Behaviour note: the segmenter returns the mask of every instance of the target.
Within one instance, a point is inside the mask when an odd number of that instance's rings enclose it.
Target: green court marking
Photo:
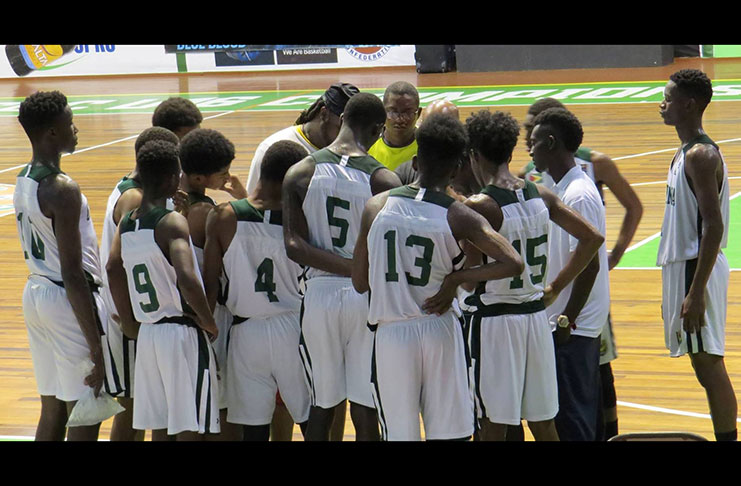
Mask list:
[[[435,100],[445,99],[454,102],[460,107],[529,105],[538,98],[554,97],[567,104],[658,103],[663,97],[664,81],[634,82],[548,84],[419,88],[421,104],[424,106]],[[254,91],[195,93],[184,93],[180,95],[190,99],[204,112],[217,112],[243,110],[248,111],[291,111],[302,110],[311,105],[325,90],[294,90],[290,91]],[[85,96],[72,95],[67,97],[75,115],[97,114],[151,113],[162,100],[178,94],[166,93],[132,95],[128,94]],[[741,100],[741,80],[720,80],[713,82],[714,93],[713,101]],[[21,98],[7,98],[0,98],[0,116],[16,116]],[[366,91],[382,96],[384,89],[371,89]]]
[[[741,216],[741,196],[730,201],[730,213],[728,243],[726,248],[723,251],[728,260],[730,268],[741,268]],[[625,253],[617,268],[656,268],[656,260],[658,252],[660,238],[657,238],[631,251]]]

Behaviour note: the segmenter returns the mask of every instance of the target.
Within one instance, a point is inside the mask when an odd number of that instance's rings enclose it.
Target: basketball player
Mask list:
[[[66,429],[68,415],[89,386],[97,397],[102,390],[114,395],[118,393],[115,367],[110,361],[110,351],[104,326],[107,322],[105,303],[98,292],[102,283],[97,238],[89,213],[88,203],[75,181],[60,170],[61,154],[74,152],[78,139],[72,111],[62,92],[35,92],[20,104],[18,119],[32,145],[32,160],[18,175],[13,199],[19,236],[30,275],[23,294],[23,309],[38,392],[41,397],[41,413],[35,436],[37,441],[64,440],[97,440],[100,424]],[[86,372],[82,368],[91,361],[94,367]]]
[[[559,438],[568,441],[582,440],[591,441],[597,440],[600,405],[600,335],[608,319],[610,298],[606,247],[603,242],[597,254],[573,282],[567,286],[547,308],[548,318],[554,328],[563,315],[572,327],[571,337],[566,341],[556,340],[556,352],[559,401],[559,410],[555,420]],[[594,183],[574,161],[574,153],[582,142],[583,132],[580,122],[570,111],[559,108],[549,108],[538,115],[533,121],[531,156],[540,172],[547,171],[556,184],[554,190],[563,203],[577,212],[604,236],[605,218],[604,206]],[[547,283],[567,265],[577,247],[577,240],[561,228],[551,223],[551,233],[548,243],[549,270]]]
[[[419,94],[416,88],[410,83],[403,81],[397,81],[387,87],[383,96],[383,102],[387,115],[384,128],[378,140],[371,148],[368,153],[389,169],[395,170],[405,162],[410,161],[417,152],[417,145],[415,137],[416,123],[421,113]]]
[[[208,215],[216,205],[213,199],[206,195],[206,189],[221,190],[231,177],[229,171],[236,152],[233,143],[217,130],[199,128],[191,131],[181,139],[180,150],[180,160],[182,172],[180,187],[187,194],[188,210],[186,216],[188,223],[192,242],[200,271],[204,271],[204,250],[206,239],[206,223]],[[219,337],[214,341],[213,345],[219,370],[220,388],[219,407],[221,418],[221,432],[218,436],[208,435],[207,440],[238,440],[241,436],[239,428],[231,426],[226,420],[225,384],[227,337],[232,320],[231,314],[225,306],[223,294],[226,290],[227,282],[221,282],[222,289],[221,296],[214,304],[214,317],[219,328]]]
[[[334,140],[339,132],[340,124],[340,118],[347,102],[351,97],[359,92],[358,88],[348,83],[334,83],[308,108],[303,110],[293,125],[273,134],[260,143],[255,152],[250,168],[246,189],[248,194],[256,189],[260,173],[261,162],[266,150],[276,142],[282,140],[287,140],[297,142],[310,153],[326,147]],[[271,436],[273,440],[282,441],[292,441],[293,421],[278,393],[273,426]],[[343,437],[346,412],[346,400],[337,408],[330,434],[330,440],[341,441]]]
[[[227,361],[221,365],[227,367],[226,403],[229,423],[242,424],[244,441],[267,441],[270,436],[270,427],[275,407],[278,387],[294,422],[304,430],[309,413],[309,394],[299,353],[299,313],[301,302],[299,282],[304,269],[287,257],[283,237],[281,191],[284,176],[289,167],[307,156],[308,152],[299,144],[285,140],[277,142],[266,151],[261,166],[261,174],[256,188],[247,198],[222,204],[210,212],[207,220],[203,275],[209,302],[213,307],[219,294],[221,270],[229,283],[226,305],[234,318],[229,332]]]
[[[340,118],[347,102],[353,95],[359,92],[358,88],[348,83],[335,83],[328,88],[310,107],[303,111],[293,125],[271,135],[258,145],[251,163],[246,188],[248,194],[255,190],[260,174],[262,158],[269,147],[279,140],[289,140],[301,144],[310,154],[329,145],[336,137],[339,132],[340,124]]]
[[[605,239],[576,212],[564,205],[556,195],[546,188],[518,178],[510,173],[509,166],[519,133],[519,125],[509,114],[480,110],[466,120],[473,172],[485,189],[465,201],[467,205],[485,217],[492,227],[510,242],[523,256],[526,271],[512,279],[481,282],[466,303],[475,307],[469,338],[477,415],[481,440],[504,440],[508,425],[519,425],[521,417],[527,420],[535,440],[558,440],[554,419],[558,410],[558,399],[554,347],[546,307],[590,262]],[[551,233],[549,219],[578,240],[577,245],[569,260],[547,288],[545,278],[548,261],[548,243]]]
[[[179,440],[200,440],[206,433],[219,433],[218,396],[218,381],[214,353],[209,340],[217,337],[219,332],[208,304],[200,276],[186,218],[176,212],[166,209],[166,201],[178,188],[180,176],[177,145],[162,141],[149,141],[137,152],[137,162],[143,193],[140,206],[122,217],[112,243],[107,269],[111,292],[125,336],[137,340],[133,427],[138,430],[153,429],[152,440],[168,440],[168,436],[175,436]]]
[[[666,125],[674,126],[681,143],[670,165],[667,183],[666,203],[657,262],[662,268],[663,293],[662,306],[666,345],[672,357],[689,354],[697,379],[706,391],[715,435],[718,441],[737,440],[737,400],[723,360],[729,267],[722,250],[727,244],[729,219],[729,194],[728,169],[718,147],[705,132],[702,125],[702,116],[713,95],[712,84],[706,74],[699,70],[684,69],[672,74],[664,90],[664,98],[660,105],[660,113]]]
[[[144,440],[144,431],[136,431],[132,428],[133,408],[133,384],[136,343],[123,335],[120,326],[108,285],[107,272],[101,272],[104,284],[101,292],[109,312],[108,335],[123,391],[116,399],[126,410],[114,416],[110,437],[111,441]],[[140,205],[142,197],[141,182],[137,166],[119,181],[108,198],[100,249],[101,262],[104,266],[107,262],[114,234],[122,216]],[[180,140],[173,132],[161,127],[150,127],[142,132],[137,138],[135,144],[135,154],[149,140],[162,140],[178,145]]]
[[[375,196],[366,204],[354,256],[353,283],[358,292],[370,291],[369,325],[377,326],[373,351],[373,373],[374,399],[385,441],[420,441],[420,412],[428,440],[468,440],[474,429],[474,409],[468,381],[467,360],[462,318],[455,296],[459,284],[514,277],[523,271],[522,260],[512,246],[492,229],[485,219],[444,193],[468,141],[461,121],[439,113],[429,117],[417,131],[418,152],[413,161],[419,173],[419,183],[391,190]],[[492,259],[492,263],[462,270],[465,255],[457,243],[466,239]]]
[[[387,116],[383,104],[377,96],[367,93],[353,95],[346,105],[339,134],[327,148],[314,153],[289,169],[285,177],[283,191],[285,247],[289,258],[308,268],[301,323],[301,351],[311,394],[312,403],[305,440],[327,440],[330,425],[337,405],[346,399],[351,403],[351,418],[355,427],[357,440],[379,440],[379,430],[370,388],[370,367],[372,334],[366,325],[368,312],[368,297],[353,290],[351,279],[353,251],[364,205],[371,196],[400,185],[398,177],[367,154],[367,150],[377,139]]]
[[[152,126],[161,127],[168,129],[174,133],[181,139],[189,132],[198,128],[203,120],[202,114],[195,104],[190,99],[179,97],[171,97],[158,105],[155,109],[152,116]]]
[[[636,193],[622,175],[614,161],[607,155],[582,146],[574,154],[575,161],[594,182],[604,203],[603,184],[609,189],[623,207],[625,212],[617,238],[612,250],[608,252],[608,266],[611,271],[619,262],[634,236],[643,213],[643,207]],[[600,356],[600,368],[602,395],[602,414],[597,425],[604,430],[601,439],[606,440],[618,434],[617,403],[611,362],[617,358],[617,350],[613,334],[611,318],[608,314],[608,322],[601,335]],[[528,152],[530,148],[530,135],[533,128],[532,119],[547,108],[567,108],[555,98],[544,98],[536,101],[529,108],[523,124],[526,130],[525,138]],[[532,161],[517,174],[522,178],[541,184],[552,190],[555,184],[547,172],[538,172]]]

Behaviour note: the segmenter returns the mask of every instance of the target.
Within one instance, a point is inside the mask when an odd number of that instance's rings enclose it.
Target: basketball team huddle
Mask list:
[[[66,97],[60,92],[36,92],[21,103],[18,119],[32,143],[33,159],[18,175],[14,198],[18,230],[30,274],[23,296],[23,310],[42,410],[36,440],[97,440],[101,423],[67,428],[67,417],[87,391],[114,396],[125,410],[114,416],[110,440],[141,440],[149,429],[153,440],[291,440],[295,423],[307,442],[342,438],[347,401],[357,440],[414,441],[425,440],[524,440],[523,419],[536,440],[597,441],[619,434],[612,362],[617,356],[610,316],[609,274],[629,246],[643,213],[640,200],[609,156],[582,146],[583,128],[577,117],[555,98],[541,98],[531,105],[522,124],[530,162],[525,168],[510,167],[521,126],[509,113],[482,109],[462,121],[454,103],[434,100],[423,109],[415,86],[396,81],[380,97],[343,82],[332,85],[288,127],[268,137],[256,149],[246,184],[230,173],[235,147],[220,131],[201,127],[202,114],[187,98],[173,97],[161,103],[135,142],[135,163],[108,198],[100,247],[81,188],[60,169],[61,154],[74,152],[78,135]],[[669,78],[659,110],[665,123],[675,127],[682,143],[670,166],[658,264],[662,267],[664,336],[671,356],[689,355],[698,380],[706,390],[717,440],[736,440],[736,398],[723,362],[729,267],[722,250],[727,242],[729,207],[728,170],[717,146],[702,130],[702,115],[712,96],[712,83],[700,70],[680,70]],[[606,247],[604,184],[626,211],[613,249]],[[205,191],[228,193],[229,200],[218,205]]]

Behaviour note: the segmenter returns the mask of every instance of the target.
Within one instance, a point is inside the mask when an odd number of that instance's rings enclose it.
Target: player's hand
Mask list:
[[[237,175],[230,175],[229,179],[220,187],[220,190],[224,191],[228,193],[236,199],[242,199],[247,197],[247,193],[246,189],[242,183]]]
[[[560,293],[555,291],[551,285],[547,285],[544,290],[543,297],[543,302],[546,307],[550,306],[558,297]]]
[[[207,333],[210,341],[213,342],[218,338],[219,331],[217,326],[212,318],[207,322],[203,322],[199,319],[197,315],[193,314],[184,314],[188,317],[192,318],[196,322],[199,327]]]
[[[178,189],[173,198],[175,210],[184,216],[188,217],[187,216],[190,209],[190,204],[187,193],[179,189]]]
[[[439,290],[436,294],[425,300],[422,306],[422,310],[429,314],[434,314],[441,315],[449,309],[453,300],[456,296],[458,284],[453,281],[450,274],[445,277]]]
[[[93,368],[88,376],[84,380],[84,385],[91,387],[96,398],[99,396],[105,377],[105,369],[103,359],[102,350],[90,352],[90,358],[93,363]]]
[[[624,254],[621,252],[616,252],[612,250],[611,250],[609,251],[608,252],[608,271],[613,269],[619,262]]]
[[[683,329],[689,333],[698,332],[706,324],[704,317],[706,306],[704,292],[702,292],[697,295],[693,295],[693,293],[689,293],[685,298],[682,304],[682,308],[680,316],[683,320]]]

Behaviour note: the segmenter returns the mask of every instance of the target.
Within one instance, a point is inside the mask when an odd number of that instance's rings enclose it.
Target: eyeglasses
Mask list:
[[[417,114],[417,110],[408,111],[402,112],[395,111],[387,111],[388,118],[395,119],[411,119],[415,118]]]

